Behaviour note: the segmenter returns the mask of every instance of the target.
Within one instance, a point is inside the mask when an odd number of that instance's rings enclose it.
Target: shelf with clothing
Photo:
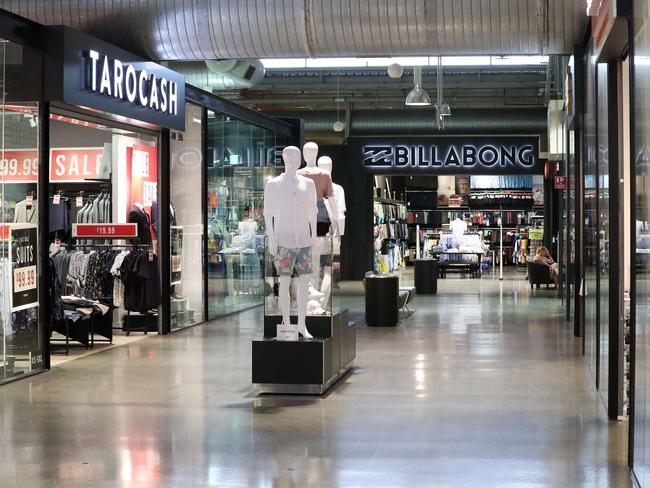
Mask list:
[[[374,271],[379,272],[392,272],[405,265],[405,259],[408,253],[408,242],[407,209],[406,202],[402,201],[374,196],[373,201],[373,255]]]

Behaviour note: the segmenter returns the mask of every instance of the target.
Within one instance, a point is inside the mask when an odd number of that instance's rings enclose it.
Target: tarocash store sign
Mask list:
[[[154,62],[147,61],[134,54],[87,35],[62,26],[48,26],[47,30],[49,34],[45,58],[47,83],[45,87],[46,100],[72,104],[176,130],[185,130],[185,80],[182,75]]]
[[[101,94],[134,104],[157,111],[166,112],[174,116],[178,114],[178,94],[179,88],[177,83],[163,76],[158,77],[155,73],[148,73],[146,69],[136,69],[133,64],[125,63],[118,59],[113,59],[94,50],[89,50],[84,53],[87,62],[86,81],[86,89]]]
[[[383,138],[374,138],[357,141],[363,166],[374,173],[414,173],[425,172],[441,174],[457,174],[466,173],[479,174],[542,173],[543,169],[539,162],[539,145],[537,137],[459,136],[459,137],[411,138],[387,141]]]

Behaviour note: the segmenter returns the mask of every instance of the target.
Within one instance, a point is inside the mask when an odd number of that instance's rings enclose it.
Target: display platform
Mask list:
[[[331,316],[307,316],[307,328],[314,338],[295,341],[281,341],[276,339],[275,326],[281,322],[281,317],[275,315],[265,316],[265,339],[252,341],[252,383],[258,393],[293,394],[323,394],[349,371],[356,355],[356,330],[349,322],[348,308],[339,310]],[[292,323],[297,319],[293,316]]]

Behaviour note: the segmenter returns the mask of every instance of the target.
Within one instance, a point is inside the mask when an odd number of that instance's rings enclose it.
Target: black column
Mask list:
[[[202,140],[201,144],[202,150],[202,176],[201,191],[203,203],[202,208],[203,235],[202,246],[203,273],[204,321],[209,320],[208,311],[209,313],[209,292],[208,281],[209,277],[208,234],[208,204],[207,200],[208,194],[208,172],[207,165],[208,157],[212,157],[212,155],[208,156],[208,126],[207,109],[203,106],[202,113]]]
[[[584,216],[584,183],[583,178],[584,158],[587,153],[585,149],[584,124],[585,91],[586,87],[585,72],[585,52],[583,46],[577,46],[574,51],[575,67],[574,89],[575,105],[575,121],[574,128],[576,136],[575,146],[574,197],[575,227],[575,236],[574,287],[574,337],[583,337],[582,345],[584,355],[583,312],[583,300],[580,294],[583,274]]]
[[[171,286],[170,267],[170,150],[170,133],[169,129],[161,129],[160,136],[159,176],[158,197],[158,231],[157,235],[158,243],[158,257],[160,265],[162,298],[159,317],[159,333],[166,334],[170,332],[170,290]]]
[[[49,298],[49,284],[50,280],[49,263],[49,162],[50,132],[49,115],[50,107],[48,102],[41,102],[38,109],[39,155],[37,184],[38,218],[38,225],[37,229],[38,243],[39,297],[38,326],[40,330],[41,352],[45,368],[50,369],[50,328],[51,306]]]
[[[609,303],[608,326],[609,347],[608,376],[609,382],[608,389],[608,411],[610,420],[617,420],[622,413],[623,399],[623,329],[622,325],[623,277],[623,250],[624,222],[620,217],[623,213],[622,182],[622,148],[620,142],[622,127],[620,118],[622,110],[621,102],[622,95],[621,86],[622,66],[619,61],[611,61],[608,67],[608,135],[609,197],[608,211],[609,231],[609,274],[608,299]]]

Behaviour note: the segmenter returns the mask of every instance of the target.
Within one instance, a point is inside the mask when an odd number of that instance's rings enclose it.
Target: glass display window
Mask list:
[[[204,321],[204,255],[203,250],[204,228],[204,213],[205,209],[203,196],[197,189],[202,188],[203,173],[202,133],[203,109],[196,105],[186,104],[186,127],[184,132],[172,132],[170,145],[171,153],[170,176],[170,242],[171,258],[170,322],[172,330],[195,324]]]
[[[263,304],[265,286],[263,273],[264,251],[263,195],[265,182],[282,171],[282,167],[277,158],[276,138],[273,132],[208,110],[207,117],[207,248],[208,318],[213,318]]]
[[[0,382],[8,381],[44,369],[46,363],[43,347],[44,324],[39,323],[39,305],[41,296],[38,287],[38,278],[42,270],[39,263],[38,220],[38,197],[39,133],[38,103],[24,101],[23,87],[18,83],[19,75],[18,71],[26,69],[27,59],[34,54],[28,48],[3,40],[0,44],[0,76],[3,86],[0,109],[0,148],[2,155],[0,166],[0,213],[2,220],[0,227],[0,350]]]

